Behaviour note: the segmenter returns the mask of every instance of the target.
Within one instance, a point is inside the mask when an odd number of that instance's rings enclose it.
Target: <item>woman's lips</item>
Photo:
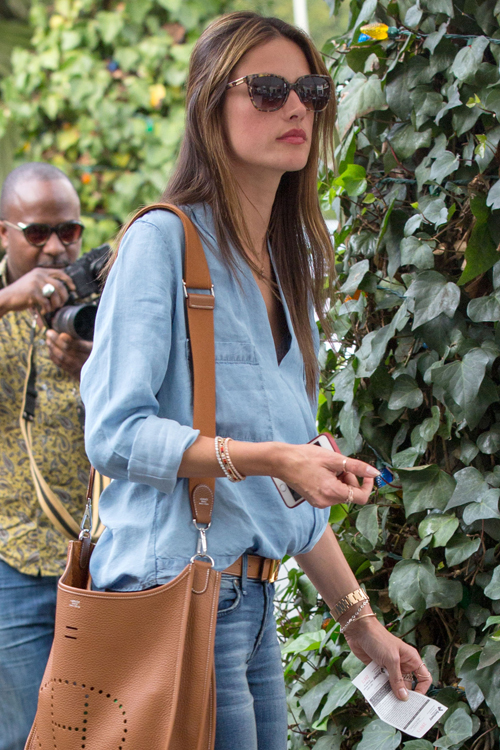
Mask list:
[[[300,129],[292,129],[276,140],[298,145],[305,143],[307,139],[306,133]]]

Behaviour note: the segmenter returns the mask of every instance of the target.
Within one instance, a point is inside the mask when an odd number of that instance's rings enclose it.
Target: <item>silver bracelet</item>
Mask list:
[[[365,600],[357,610],[341,628],[340,626],[340,633],[343,634],[348,626],[355,620],[356,620],[363,609],[364,607],[368,605],[369,601]]]

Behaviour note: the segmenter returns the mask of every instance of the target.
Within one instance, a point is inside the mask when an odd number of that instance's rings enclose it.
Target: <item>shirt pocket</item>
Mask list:
[[[217,434],[239,440],[255,442],[262,442],[272,440],[273,434],[269,401],[265,387],[264,374],[254,345],[250,342],[216,341],[215,346],[216,372],[216,424]],[[190,340],[186,344],[186,352],[191,364]]]

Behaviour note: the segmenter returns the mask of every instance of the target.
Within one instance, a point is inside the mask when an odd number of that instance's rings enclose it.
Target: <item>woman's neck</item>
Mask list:
[[[251,242],[251,246],[248,250],[255,260],[260,261],[264,252],[266,252],[266,240],[272,209],[282,174],[275,171],[263,173],[261,169],[253,170],[246,165],[244,169],[234,164],[233,174],[236,180],[244,218]]]

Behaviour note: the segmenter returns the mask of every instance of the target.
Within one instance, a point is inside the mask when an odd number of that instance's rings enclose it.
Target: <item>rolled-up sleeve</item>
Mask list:
[[[136,221],[126,233],[102,295],[97,316],[94,343],[91,355],[82,371],[81,390],[86,412],[85,441],[89,459],[98,471],[112,478],[151,485],[162,492],[171,493],[175,488],[179,466],[184,452],[197,438],[199,431],[159,414],[158,393],[165,379],[171,349],[175,294],[180,281],[183,234],[181,221],[173,214],[162,212],[161,229],[145,217]]]

